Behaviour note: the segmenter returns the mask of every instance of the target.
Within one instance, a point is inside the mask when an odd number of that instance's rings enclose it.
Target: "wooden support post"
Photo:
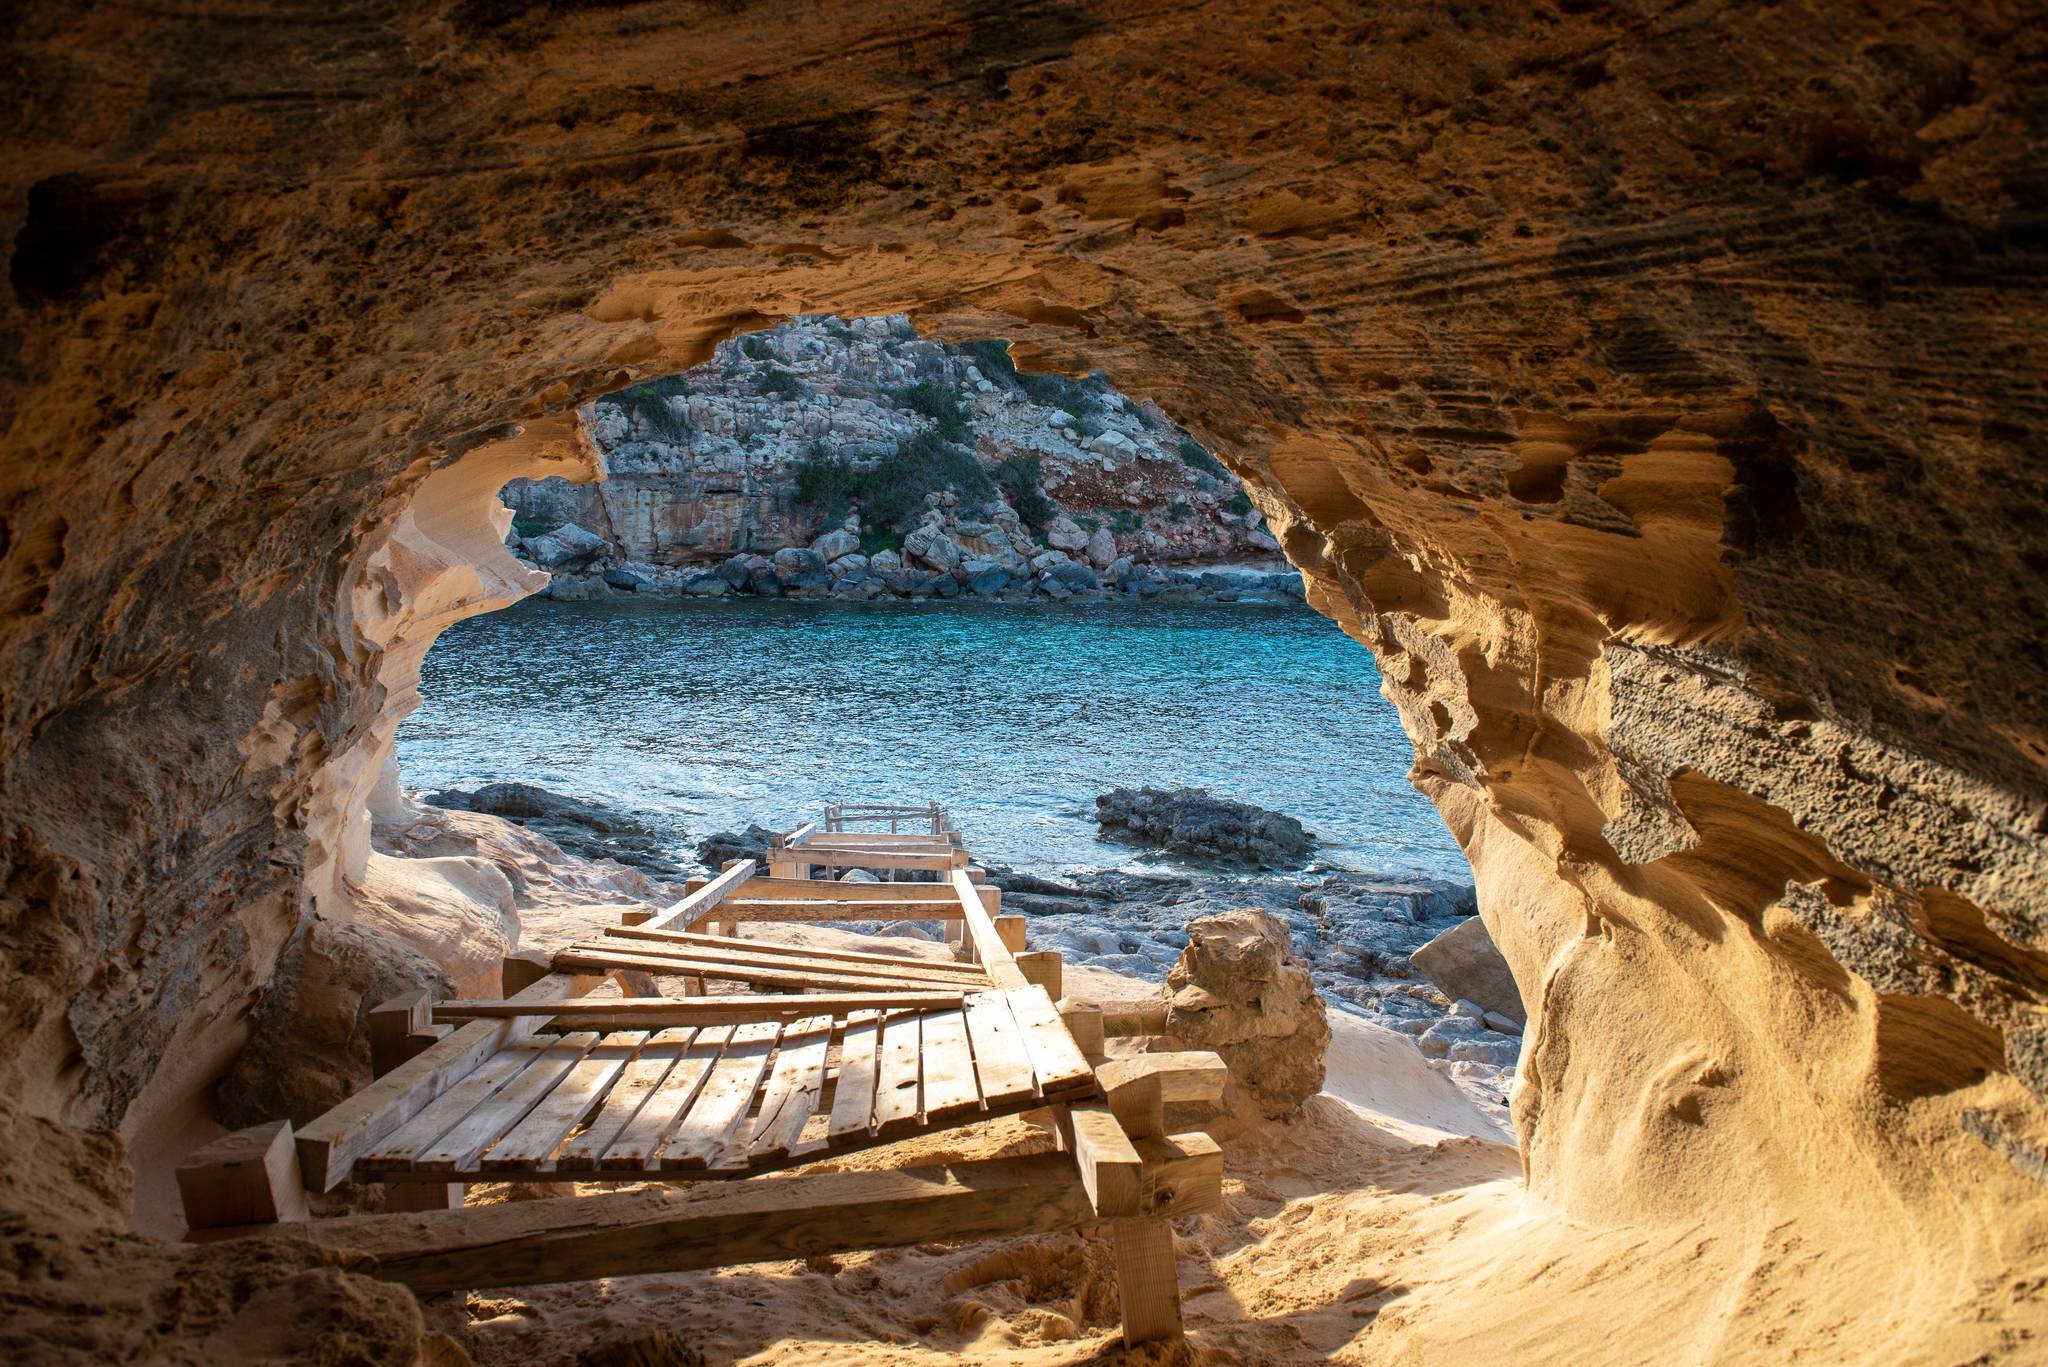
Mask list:
[[[291,1122],[283,1120],[238,1131],[200,1148],[179,1165],[175,1173],[189,1230],[204,1230],[305,1220],[309,1212]]]
[[[408,1036],[430,1024],[430,993],[421,989],[402,994],[371,1009],[367,1016],[367,1025],[370,1041],[373,1076],[383,1076],[411,1056],[406,1047]]]
[[[1179,1337],[1184,1334],[1172,1230],[1166,1218],[1118,1220],[1112,1226],[1125,1344],[1131,1346]]]
[[[979,886],[987,884],[987,875],[985,869],[977,865],[969,865],[968,872],[970,881]]]
[[[996,930],[1004,945],[1014,953],[1025,949],[1028,931],[1025,917],[1020,914],[1006,914],[993,917]]]
[[[1221,1056],[1209,1051],[1152,1052],[1115,1059],[1096,1065],[1096,1076],[1119,1123],[1133,1139],[1146,1139],[1164,1135],[1164,1108],[1167,1103],[1200,1103],[1214,1108],[1221,1107],[1231,1078]]]
[[[403,1043],[403,1063],[440,1043],[453,1033],[455,1026],[447,1023],[431,1023],[408,1034]]]
[[[504,957],[501,968],[502,995],[510,998],[552,973],[552,955],[542,951],[525,951]]]
[[[1063,956],[1056,950],[1022,952],[1016,956],[1017,966],[1029,983],[1043,988],[1050,999],[1057,1000],[1062,996],[1063,982]]]
[[[655,913],[652,909],[630,909],[621,913],[620,924],[628,927],[641,925],[651,919]]]
[[[1084,1056],[1092,1060],[1104,1056],[1104,1018],[1102,1008],[1091,1000],[1061,997],[1057,999],[1057,1009],[1063,1022]]]
[[[969,958],[969,947],[964,920],[948,920],[944,925],[945,939],[955,959],[965,961]]]
[[[387,1213],[460,1210],[464,1205],[466,1188],[464,1183],[406,1182],[385,1183],[384,1209]]]

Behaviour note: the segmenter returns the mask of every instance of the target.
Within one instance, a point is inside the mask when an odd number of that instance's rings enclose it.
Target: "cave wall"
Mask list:
[[[1241,472],[1322,609],[1373,650],[1418,751],[1415,774],[1474,859],[1485,914],[1533,1010],[1516,1111],[1532,1191],[1579,1219],[1669,1221],[1717,1208],[1753,1231],[1797,1219],[1846,1260],[1872,1210],[1894,1211],[1899,1267],[1943,1247],[1970,1268],[2040,1260],[2048,1150],[2048,734],[2048,545],[2043,28],[2011,4],[1212,5],[1169,11],[1081,4],[452,3],[189,8],[182,13],[30,2],[9,19],[0,239],[11,243],[0,355],[8,438],[0,480],[0,948],[9,969],[0,1089],[37,1117],[134,1134],[202,1093],[239,1047],[281,947],[338,875],[423,643],[362,595],[415,497],[442,471],[519,432],[491,474],[561,472],[535,439],[584,398],[705,359],[718,339],[794,312],[908,313],[933,336],[1011,336],[1026,367],[1106,369],[1124,392],[1155,399]],[[1835,1218],[1800,1196],[1817,1183],[1844,1194]]]

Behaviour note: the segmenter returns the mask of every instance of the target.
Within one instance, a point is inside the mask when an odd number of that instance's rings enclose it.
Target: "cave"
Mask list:
[[[800,313],[905,314],[929,337],[1008,337],[1023,368],[1107,376],[1176,416],[1242,478],[1319,609],[1372,651],[1417,752],[1413,774],[1472,861],[1483,915],[1531,1013],[1514,1112],[1526,1201],[1363,1322],[1359,1360],[1652,1360],[2023,1360],[2048,1326],[2048,1049],[2043,1049],[2048,845],[2044,327],[2043,56],[2024,15],[1998,6],[1364,6],[1292,11],[1226,3],[1148,14],[1089,4],[843,8],[473,3],[250,13],[209,3],[172,15],[32,2],[10,22],[4,476],[0,476],[0,950],[5,950],[6,1344],[26,1358],[218,1358],[228,1341],[304,1345],[355,1332],[373,1360],[428,1360],[430,1333],[411,1297],[289,1239],[187,1246],[145,1231],[170,1153],[232,1112],[263,1024],[305,1009],[343,1067],[349,1024],[316,990],[329,963],[381,953],[358,902],[395,727],[435,632],[533,589],[488,512],[507,479],[594,473],[570,415],[587,398],[704,361],[717,341]],[[1580,1258],[1589,1229],[1628,1245],[1618,1265]]]

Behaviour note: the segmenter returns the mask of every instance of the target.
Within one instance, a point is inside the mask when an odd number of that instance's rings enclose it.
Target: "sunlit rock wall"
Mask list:
[[[1099,8],[1086,5],[324,7],[311,14],[33,4],[12,22],[4,187],[7,458],[0,472],[0,946],[10,970],[0,1084],[39,1115],[136,1131],[201,1092],[232,1056],[278,951],[351,846],[347,805],[389,742],[392,640],[360,624],[362,568],[431,473],[504,428],[705,357],[717,339],[794,312],[907,313],[934,335],[1014,337],[1025,366],[1106,369],[1123,392],[1154,399],[1242,472],[1323,609],[1374,649],[1418,750],[1417,777],[1473,857],[1486,916],[1532,1011],[1516,1113],[1533,1193],[1583,1221],[1694,1222],[1773,1261],[1835,1260],[1840,1300],[1806,1311],[1969,1356],[2000,1331],[1978,1301],[2042,1255],[2044,1040],[2048,503],[2038,453],[2048,419],[2040,27],[2005,5],[1807,4]],[[1731,1290],[1753,1346],[1787,1313]]]

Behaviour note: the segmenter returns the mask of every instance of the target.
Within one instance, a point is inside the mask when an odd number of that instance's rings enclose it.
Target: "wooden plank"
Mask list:
[[[414,1171],[431,1172],[472,1171],[478,1155],[518,1123],[600,1038],[594,1031],[563,1036],[507,1085],[482,1103],[414,1158]]]
[[[756,866],[753,860],[744,859],[733,862],[727,869],[700,888],[643,923],[646,927],[654,929],[681,928],[709,911],[752,877]]]
[[[436,1016],[451,1020],[474,1020],[513,1017],[549,1017],[565,1022],[606,1021],[625,1021],[621,1029],[691,1024],[736,1023],[824,1013],[839,1015],[858,1009],[931,1009],[962,1006],[965,992],[937,988],[929,991],[873,992],[839,995],[766,994],[691,998],[616,998],[543,1003],[491,1000],[477,1001],[455,1000],[435,1003]]]
[[[927,970],[958,976],[970,976],[977,971],[949,960],[903,955],[893,955],[805,944],[794,944],[758,939],[734,940],[720,935],[706,935],[675,931],[644,932],[632,927],[609,927],[604,932],[607,938],[646,940],[724,951],[738,949],[753,955],[822,959]]]
[[[901,901],[929,901],[949,905],[954,897],[944,882],[866,883],[756,877],[748,880],[735,889],[728,901],[821,900],[851,901],[866,900]]]
[[[960,984],[967,976],[957,964],[932,965],[914,960],[887,960],[864,962],[818,958],[780,953],[761,953],[742,943],[712,935],[693,938],[711,941],[711,945],[677,945],[623,938],[571,944],[569,953],[602,953],[617,952],[766,969],[833,976]]]
[[[1028,935],[1027,920],[1023,915],[1013,913],[993,916],[992,920],[1000,939],[1013,955],[1026,949]]]
[[[968,1034],[964,1009],[925,1012],[921,1024],[923,1104],[927,1124],[980,1113],[981,1101]]]
[[[922,1040],[922,1013],[914,1011],[889,1012],[882,1025],[874,1112],[877,1137],[888,1137],[915,1130],[921,1125],[923,1112],[921,1062]]]
[[[467,1078],[436,1099],[358,1161],[358,1167],[371,1172],[409,1171],[418,1153],[427,1148],[551,1049],[556,1042],[550,1038],[516,1041],[473,1071]]]
[[[1142,1000],[1113,1000],[1100,1003],[1104,1034],[1110,1038],[1124,1038],[1158,1036],[1166,1033],[1167,1008],[1163,1000],[1146,999]]]
[[[1027,983],[985,909],[977,890],[961,868],[953,873],[951,882],[965,919],[967,929],[977,957],[997,988],[1007,989],[1025,987]]]
[[[1020,953],[1015,956],[1018,969],[1029,983],[1043,988],[1051,999],[1057,1001],[1063,993],[1063,956],[1059,950],[1040,950]]]
[[[646,1032],[623,1032],[604,1036],[530,1112],[483,1155],[481,1166],[485,1172],[544,1167],[556,1148],[585,1116],[598,1106],[615,1079],[647,1040]]]
[[[658,1155],[655,1164],[664,1171],[706,1168],[727,1146],[746,1113],[771,1059],[782,1026],[776,1022],[747,1024],[737,1028],[699,1094]]]
[[[572,1137],[555,1160],[554,1166],[561,1171],[591,1171],[659,1087],[689,1045],[695,1031],[681,1027],[664,1029],[655,1034],[621,1073],[606,1096],[601,1108],[583,1132]]]
[[[282,1120],[244,1129],[215,1140],[190,1154],[176,1169],[176,1180],[188,1229],[199,1230],[306,1220],[309,1213],[290,1121]]]
[[[1042,988],[1031,986],[1006,993],[1013,1014],[1020,1028],[1040,1086],[1048,1096],[1080,1089],[1092,1089],[1095,1085],[1093,1070]]]
[[[984,1102],[992,1108],[1039,1095],[1033,1064],[1024,1044],[1021,1030],[1014,1018],[1005,993],[975,993],[966,1000],[965,1014],[979,1090]]]
[[[817,834],[817,827],[815,823],[805,823],[774,842],[776,848],[788,848],[805,844]]]
[[[730,901],[721,905],[716,914],[740,922],[773,923],[836,921],[865,921],[926,920],[956,922],[962,918],[957,902],[932,900],[892,901],[879,899],[811,900],[770,899]],[[879,887],[909,887],[913,884],[885,885]]]
[[[1228,1069],[1218,1053],[1210,1051],[1160,1051],[1107,1060],[1096,1069],[1097,1080],[1107,1094],[1113,1097],[1119,1089],[1149,1077],[1158,1077],[1162,1085],[1161,1101],[1165,1103],[1198,1103],[1217,1104],[1222,1101],[1229,1082]]]
[[[1104,1013],[1100,1006],[1090,1000],[1070,997],[1056,998],[1056,1008],[1061,1022],[1083,1055],[1089,1057],[1101,1057],[1105,1051]]]
[[[879,1075],[881,1028],[881,1012],[861,1011],[850,1014],[842,1039],[838,1079],[828,1124],[828,1138],[835,1143],[867,1138],[873,1133],[876,1089]]]
[[[893,870],[947,872],[956,868],[964,868],[967,861],[966,852],[955,849],[940,853],[894,853],[877,850],[837,850],[806,846],[790,853],[799,856],[808,865],[838,868],[860,868],[870,870]]]
[[[1065,1107],[1059,1121],[1064,1141],[1096,1214],[1105,1219],[1127,1218],[1142,1213],[1141,1201],[1143,1162],[1108,1107],[1098,1103],[1083,1103]]]
[[[410,1216],[359,1216],[309,1222],[292,1230],[326,1247],[365,1255],[367,1271],[426,1296],[452,1291],[689,1270],[923,1243],[1016,1236],[1085,1226],[1094,1220],[1086,1195],[1063,1155],[1043,1154],[943,1167],[815,1174],[800,1178],[699,1185],[686,1191],[655,1190],[538,1200]]]
[[[1211,1136],[1197,1131],[1131,1141],[1142,1162],[1140,1209],[1150,1215],[1177,1216],[1221,1210],[1223,1198],[1223,1158],[1221,1148]]]
[[[373,1076],[383,1076],[410,1057],[405,1043],[412,1033],[428,1025],[430,994],[422,989],[402,994],[377,1006],[367,1013],[366,1023],[371,1045]]]
[[[1181,1337],[1183,1328],[1172,1228],[1164,1218],[1118,1220],[1112,1227],[1125,1342],[1128,1347]]]
[[[787,1155],[795,1148],[810,1117],[815,1112],[824,1084],[829,1046],[835,1023],[830,1015],[801,1019],[784,1029],[773,1073],[764,1094],[746,1151],[748,1157],[772,1158]]]
[[[422,1052],[298,1130],[295,1139],[304,1176],[310,1190],[325,1193],[343,1180],[357,1157],[383,1139],[502,1046],[530,1034],[541,1021],[532,1008],[564,1001],[593,987],[595,979],[576,979],[553,975],[529,986],[512,998],[519,1019],[479,1021],[456,1032],[444,1042]]]
[[[671,1069],[598,1161],[601,1170],[643,1172],[654,1168],[657,1151],[694,1101],[733,1033],[733,1027],[720,1025],[699,1030]]]
[[[915,978],[873,976],[793,970],[785,967],[768,967],[697,956],[689,957],[573,949],[558,951],[553,962],[562,971],[587,971],[637,970],[672,976],[698,976],[765,987],[800,991],[810,989],[844,992],[877,991],[908,991],[931,986],[930,981]]]

